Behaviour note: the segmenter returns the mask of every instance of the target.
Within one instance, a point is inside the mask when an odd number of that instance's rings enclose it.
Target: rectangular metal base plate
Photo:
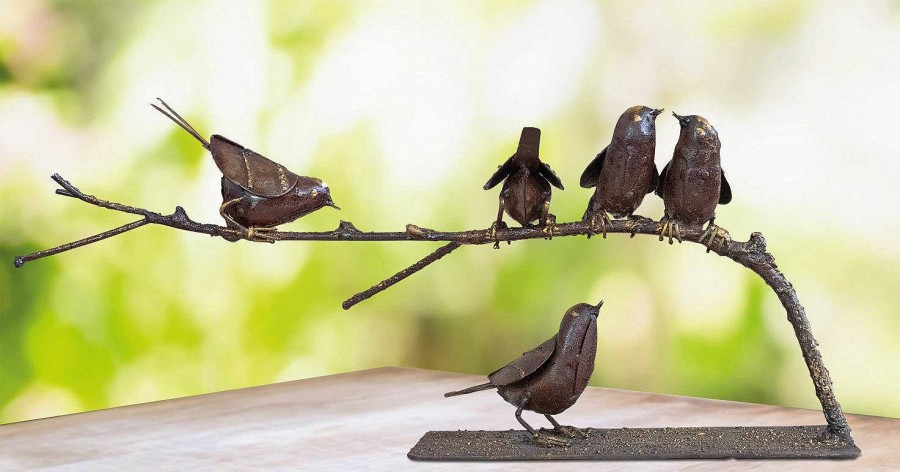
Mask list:
[[[425,434],[408,454],[409,459],[427,461],[513,461],[536,460],[650,460],[675,459],[829,459],[858,457],[861,452],[852,442],[828,435],[826,426],[776,426],[772,427],[718,427],[582,429],[588,434],[587,438],[571,437],[569,447],[548,447],[533,443],[530,434],[521,430],[495,431],[431,431]],[[542,435],[553,431],[541,430]]]

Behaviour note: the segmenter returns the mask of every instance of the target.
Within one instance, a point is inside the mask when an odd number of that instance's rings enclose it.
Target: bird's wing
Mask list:
[[[593,372],[596,352],[597,340],[597,333],[596,329],[589,329],[587,332],[583,341],[576,373],[576,391],[580,392],[586,387]]]
[[[554,352],[556,343],[556,334],[554,336],[537,347],[525,353],[520,357],[509,364],[488,375],[491,384],[497,386],[502,386],[510,384],[523,379],[532,374],[545,364]]]
[[[584,188],[596,187],[604,162],[608,147],[606,147],[594,158],[584,171],[580,180],[580,186]]]
[[[669,161],[663,169],[659,176],[658,180],[658,184],[655,191],[656,195],[663,197],[664,189],[668,170],[670,165],[671,165],[672,161]]]
[[[281,165],[220,135],[213,135],[210,140],[210,151],[217,166],[227,179],[254,195],[269,198],[277,197],[285,194],[295,186],[300,177]]]
[[[564,187],[561,181],[549,165],[543,162],[541,162],[539,166],[539,174],[544,178],[552,185],[556,187],[561,190],[564,190]]]
[[[721,181],[720,194],[718,204],[728,204],[732,199],[732,195],[730,185],[725,177],[724,170],[721,173]]]
[[[484,190],[488,190],[492,188],[504,180],[515,169],[515,165],[513,161],[513,156],[508,159],[503,163],[488,181],[484,186]]]
[[[653,192],[660,188],[661,181],[661,177],[656,167],[655,162],[653,165],[653,169],[650,186],[646,192],[648,194]]]

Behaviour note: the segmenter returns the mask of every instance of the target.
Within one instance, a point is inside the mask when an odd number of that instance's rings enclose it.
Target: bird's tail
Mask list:
[[[156,99],[164,106],[166,110],[164,110],[155,104],[150,104],[156,109],[181,127],[199,141],[205,149],[209,149],[209,142],[202,137],[192,126],[173,109],[160,98]]]
[[[454,396],[467,394],[479,391],[491,389],[497,386],[489,382],[487,383],[478,385],[461,390],[445,393],[443,397],[450,397]]]

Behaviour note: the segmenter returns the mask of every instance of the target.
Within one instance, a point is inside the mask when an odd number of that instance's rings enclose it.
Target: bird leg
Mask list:
[[[542,210],[541,221],[542,225],[541,232],[545,234],[545,239],[552,240],[553,234],[556,229],[556,219],[555,215],[549,213],[550,202],[549,199],[545,201]]]
[[[713,216],[710,220],[704,232],[701,236],[698,242],[702,243],[708,238],[706,245],[707,247],[707,253],[709,253],[712,249],[717,248],[717,252],[724,250],[727,242],[731,240],[730,233],[722,227],[714,224],[715,216]],[[718,240],[718,244],[714,243]]]
[[[560,425],[552,416],[547,414],[545,416],[548,420],[553,426],[555,431],[559,432],[573,439],[575,436],[579,436],[583,438],[587,438],[588,434],[582,429],[576,427]]]
[[[599,212],[593,212],[591,216],[591,231],[595,230],[599,226],[601,234],[602,232],[602,236],[605,240],[607,237],[607,227],[611,224],[611,220],[609,216],[605,210],[601,209]]]
[[[677,239],[680,243],[683,241],[681,236],[678,222],[668,216],[664,216],[660,221],[660,232],[659,241],[663,241],[667,235],[670,245],[673,244],[673,238]]]
[[[227,201],[222,203],[219,210],[220,215],[228,222],[230,228],[234,230],[237,236],[252,241],[274,243],[276,239],[266,233],[277,232],[277,228],[259,227],[253,227],[247,228],[240,224],[224,211],[229,207],[241,201],[242,197]]]
[[[590,223],[587,233],[588,240],[592,236],[598,233],[603,233],[603,239],[606,239],[606,227],[611,224],[609,217],[604,209],[594,210],[594,199],[592,196],[588,203],[588,208],[584,211],[584,215],[581,217],[581,221],[586,221]],[[596,231],[599,226],[600,230]]]
[[[274,243],[277,239],[270,234],[279,232],[276,227],[250,227],[246,229],[247,239],[254,241],[260,241],[265,242]]]
[[[547,447],[560,446],[567,447],[570,443],[563,439],[547,434],[541,434],[525,422],[521,416],[523,408],[519,407],[516,412],[515,416],[518,421],[532,436],[533,442]]]
[[[602,207],[594,211],[593,204],[593,197],[589,202],[587,209],[583,216],[582,221],[589,221],[590,225],[587,235],[589,240],[593,234],[602,233],[604,240],[607,236],[607,228],[612,223],[606,211]]]
[[[490,239],[494,240],[493,249],[499,249],[499,245],[500,241],[497,238],[497,233],[498,229],[506,229],[509,227],[502,221],[505,205],[505,200],[501,194],[499,201],[499,207],[498,211],[497,220],[491,224],[490,229]],[[508,244],[512,244],[509,241]]]
[[[229,226],[235,233],[239,238],[246,236],[247,229],[238,223],[229,215],[224,211],[229,207],[241,201],[243,198],[237,198],[227,201],[223,202],[220,206],[219,211],[220,215],[225,219]]]

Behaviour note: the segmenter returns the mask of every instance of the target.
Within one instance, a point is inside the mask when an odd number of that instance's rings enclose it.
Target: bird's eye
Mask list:
[[[312,197],[316,197],[318,195],[318,191],[315,189],[313,189],[310,194]]]

